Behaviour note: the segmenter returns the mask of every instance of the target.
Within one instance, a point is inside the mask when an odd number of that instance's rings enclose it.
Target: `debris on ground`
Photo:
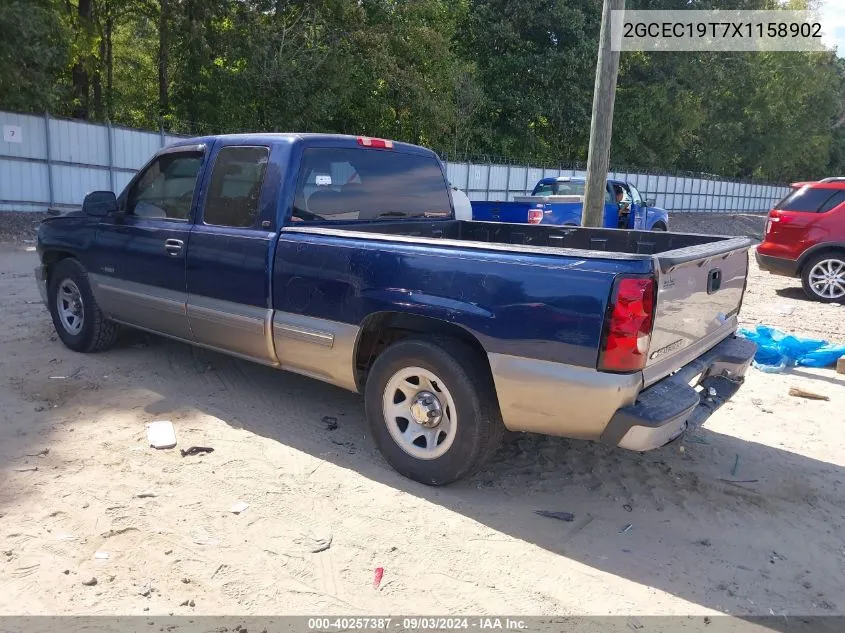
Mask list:
[[[184,606],[195,607],[195,603],[194,600],[190,599],[191,600],[186,600],[179,605],[180,606]]]
[[[15,472],[34,472],[38,470],[38,466],[25,466],[27,467],[14,468]]]
[[[245,511],[249,507],[248,503],[242,501],[238,501],[230,507],[230,512],[235,514],[239,514]]]
[[[322,421],[326,426],[327,430],[332,431],[336,430],[338,427],[338,422],[336,417],[330,416],[323,416]]]
[[[186,449],[183,449],[180,451],[182,456],[183,457],[214,452],[214,448],[210,447],[196,446],[192,446]]]
[[[357,451],[355,444],[349,441],[342,442],[344,441],[331,440],[333,444],[346,448],[349,454],[355,454]]]
[[[82,585],[87,586],[93,586],[97,585],[98,581],[96,577],[93,577],[87,580],[83,581],[82,580]]]
[[[789,395],[791,396],[804,398],[814,400],[821,400],[828,401],[831,399],[826,395],[811,391],[798,386],[791,386],[789,390]]]
[[[735,477],[737,474],[739,463],[740,458],[738,454],[737,453],[735,460],[735,461],[730,473],[732,477]]]
[[[754,331],[744,328],[739,330],[740,335],[756,343],[758,347],[752,364],[763,372],[774,373],[781,372],[791,367],[800,366],[821,368],[833,366],[845,352],[845,345],[834,345],[825,340],[808,338],[786,333],[768,326],[758,325]]]
[[[373,589],[378,589],[380,585],[383,578],[384,572],[383,567],[377,567],[375,570],[373,585]]]
[[[95,553],[94,558],[100,560],[108,560],[110,557],[109,552],[99,551]]]
[[[150,446],[157,449],[168,449],[176,446],[176,438],[174,428],[171,421],[155,421],[147,424],[147,435]]]
[[[842,355],[837,361],[836,365],[836,369],[837,373],[844,374],[845,374],[845,355]]]
[[[149,498],[154,498],[157,496],[155,492],[150,491],[147,491],[136,494],[135,497],[140,499]]]
[[[314,534],[310,533],[306,536],[301,537],[294,540],[295,543],[311,553],[317,553],[330,549],[333,540],[333,536],[331,532],[325,532],[327,533]]]
[[[26,457],[44,457],[48,455],[50,451],[50,449],[49,448],[45,448],[38,452],[33,454],[26,454]]]
[[[151,595],[152,591],[152,586],[148,583],[143,586],[138,592],[140,596],[144,597],[148,597]]]
[[[315,541],[314,545],[310,551],[313,553],[318,553],[329,549],[331,545],[332,541],[332,537],[330,535],[328,538],[320,539]]]
[[[575,515],[571,513],[567,512],[560,512],[541,510],[535,510],[535,514],[545,517],[559,520],[567,522],[571,522],[575,520]]]
[[[624,503],[623,508],[626,512],[632,512],[633,509],[631,505],[629,504],[625,504]]]
[[[628,532],[632,529],[633,525],[629,523],[618,533],[623,534],[624,534]]]

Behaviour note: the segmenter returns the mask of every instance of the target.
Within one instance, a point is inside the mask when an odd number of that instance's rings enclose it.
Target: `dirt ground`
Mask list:
[[[117,349],[96,355],[73,354],[58,341],[31,276],[37,255],[21,242],[0,246],[0,293],[3,297],[0,360],[0,614],[513,614],[517,615],[642,614],[845,614],[845,415],[845,377],[830,370],[798,370],[782,376],[751,370],[744,388],[695,437],[643,456],[586,442],[527,436],[511,441],[488,468],[467,480],[443,489],[425,488],[392,472],[366,437],[361,398],[330,386],[151,336],[127,335]],[[745,324],[765,323],[843,343],[845,308],[804,301],[796,281],[762,274],[754,267],[742,315]],[[145,424],[163,418],[175,423],[178,449],[157,451],[146,446]],[[787,395],[792,384],[827,394],[831,401],[803,400]],[[535,509],[574,513],[570,523],[537,516]],[[213,446],[211,455],[181,457],[179,447]],[[229,511],[238,500],[250,504],[240,515]],[[378,567],[385,571],[378,590],[372,581]]]

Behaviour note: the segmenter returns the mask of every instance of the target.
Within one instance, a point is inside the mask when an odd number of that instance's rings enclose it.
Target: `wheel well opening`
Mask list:
[[[356,386],[362,392],[370,369],[377,358],[387,347],[408,337],[422,335],[443,336],[459,340],[481,356],[485,366],[489,367],[486,351],[478,340],[470,332],[455,324],[435,318],[394,312],[382,312],[368,316],[362,325],[355,353],[355,372]]]
[[[804,273],[807,265],[818,257],[826,255],[838,254],[844,258],[845,258],[845,248],[838,246],[830,246],[828,247],[822,247],[803,256],[800,261],[800,266],[801,274]]]
[[[52,272],[59,261],[73,257],[73,254],[65,251],[46,251],[42,257],[42,263],[45,267],[48,282],[50,281]]]

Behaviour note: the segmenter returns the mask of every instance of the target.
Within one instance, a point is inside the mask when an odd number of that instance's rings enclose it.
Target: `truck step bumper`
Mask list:
[[[736,393],[744,380],[744,376],[757,349],[756,344],[746,339],[731,336],[675,373],[641,392],[635,404],[618,409],[601,436],[602,442],[637,451],[646,451],[658,448],[680,437],[684,432],[698,429],[715,410]]]

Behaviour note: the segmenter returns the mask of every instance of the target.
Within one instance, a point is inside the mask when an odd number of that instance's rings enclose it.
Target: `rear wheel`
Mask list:
[[[664,232],[668,230],[666,225],[665,224],[661,222],[656,222],[653,226],[651,230],[654,231],[660,231]]]
[[[845,301],[845,252],[826,252],[813,257],[805,264],[802,270],[802,283],[805,294],[810,298],[822,302],[830,303]]]
[[[428,485],[444,485],[465,477],[484,464],[500,445],[504,430],[489,369],[475,351],[455,339],[405,339],[391,346],[377,358],[369,374],[365,389],[366,414],[374,441],[390,465],[405,476]]]
[[[50,272],[50,279],[48,287],[48,305],[56,332],[64,344],[70,349],[80,352],[93,352],[107,349],[112,346],[118,336],[118,326],[107,319],[100,309],[91,291],[87,274],[83,266],[76,259],[68,258],[57,263]]]

